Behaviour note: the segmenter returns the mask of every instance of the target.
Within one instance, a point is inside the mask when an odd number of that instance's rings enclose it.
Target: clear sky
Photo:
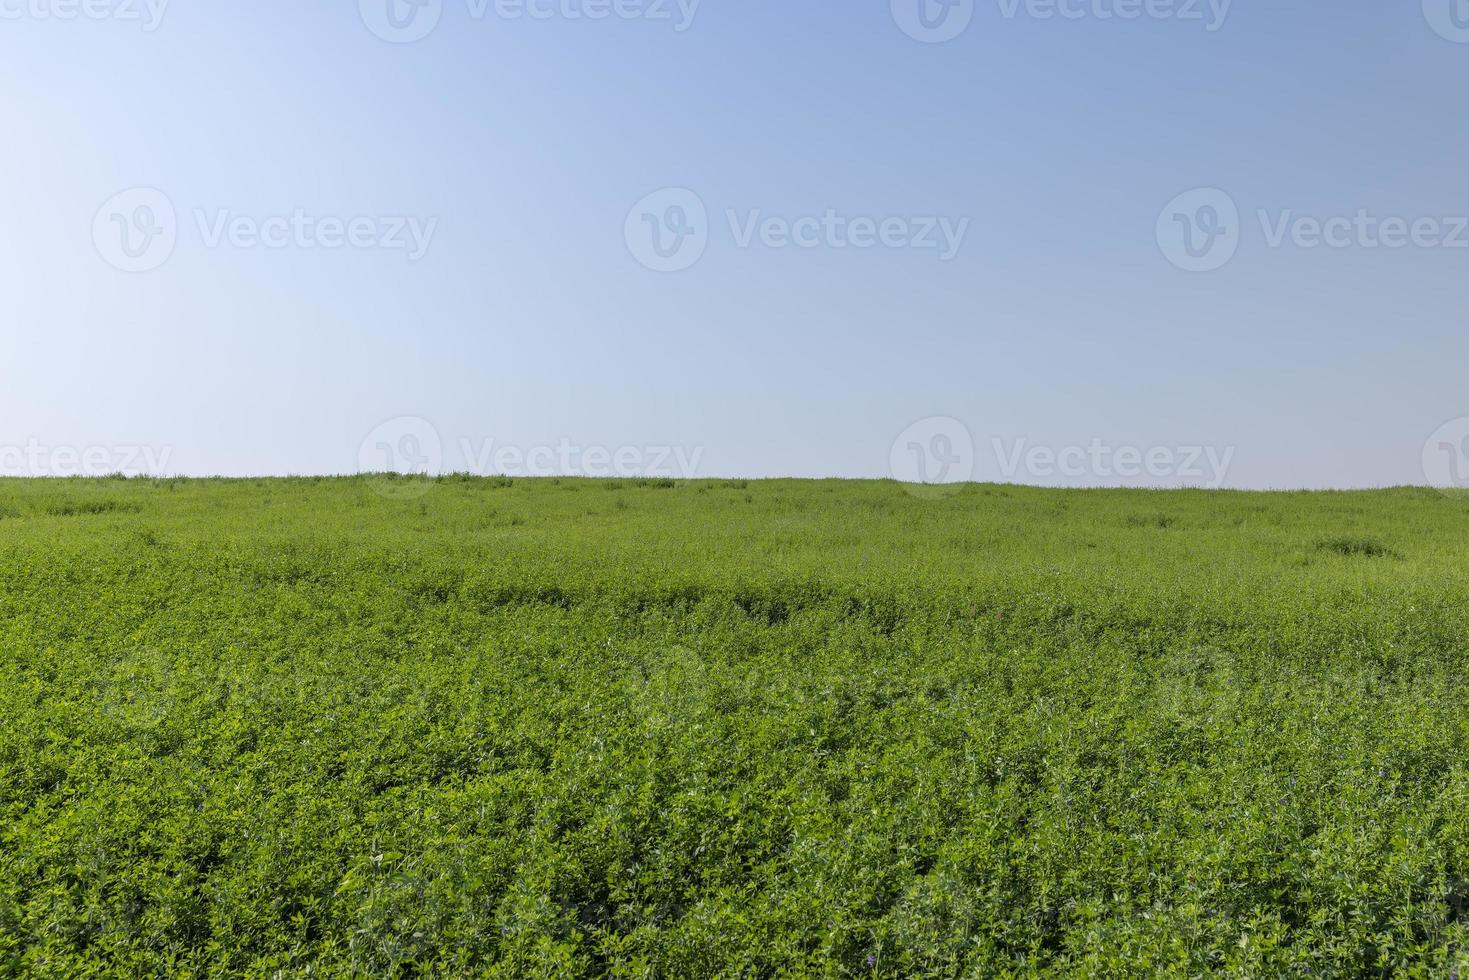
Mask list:
[[[0,471],[65,472],[90,452],[91,466],[226,475],[355,472],[381,450],[447,470],[593,472],[620,451],[625,470],[710,476],[964,477],[1039,483],[1338,487],[1427,483],[1469,449],[1469,327],[1469,1],[1341,0],[1330,4],[1240,0],[826,0],[342,0],[225,4],[186,0],[0,0],[0,279],[6,357],[0,370]]]

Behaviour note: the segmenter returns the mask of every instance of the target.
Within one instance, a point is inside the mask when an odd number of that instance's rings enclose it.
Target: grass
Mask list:
[[[1456,976],[1469,965],[1469,505],[1426,490],[1278,495],[966,487],[945,499],[918,499],[891,482],[353,480],[0,482],[0,975],[766,976],[927,977],[1011,975]]]

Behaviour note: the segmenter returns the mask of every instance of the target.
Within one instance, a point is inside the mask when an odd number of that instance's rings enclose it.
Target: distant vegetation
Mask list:
[[[944,499],[917,498],[895,483],[439,479],[422,485],[360,478],[280,481],[0,481],[0,975],[662,977],[1260,976],[1464,976],[1469,957],[1469,504],[1424,490],[1280,495],[965,487]]]

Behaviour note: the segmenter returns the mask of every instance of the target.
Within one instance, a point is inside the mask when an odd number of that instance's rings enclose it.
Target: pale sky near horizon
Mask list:
[[[339,473],[378,468],[680,476],[823,476],[998,480],[1046,484],[1307,488],[1469,482],[1469,122],[1469,0],[1342,0],[1329,6],[1232,0],[876,0],[798,4],[678,0],[342,0],[221,5],[182,0],[0,0],[1,263],[8,356],[0,373],[0,474],[129,469],[196,475]]]

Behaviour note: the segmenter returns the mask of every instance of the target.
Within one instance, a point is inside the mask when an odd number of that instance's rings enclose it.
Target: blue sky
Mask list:
[[[0,471],[66,472],[73,453],[143,458],[179,474],[337,473],[362,469],[381,446],[444,470],[536,468],[602,474],[601,453],[655,476],[660,453],[696,475],[912,477],[898,461],[916,445],[918,476],[1080,485],[1372,486],[1437,480],[1469,443],[1469,203],[1463,95],[1469,84],[1469,2],[1345,0],[1327,6],[1240,0],[987,0],[944,11],[932,0],[795,3],[653,0],[431,0],[421,9],[390,0],[222,5],[185,0],[0,0],[1,275],[8,354],[0,375]],[[1228,458],[1227,473],[1183,465],[1194,449]],[[1158,463],[1140,474],[1099,461],[1135,452]],[[1206,234],[1222,200],[1239,212],[1216,237]],[[652,232],[688,249],[658,260]],[[1186,269],[1185,227],[1206,271]]]

